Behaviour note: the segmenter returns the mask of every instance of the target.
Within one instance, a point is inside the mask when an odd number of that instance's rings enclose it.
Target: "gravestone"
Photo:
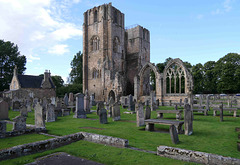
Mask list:
[[[63,99],[65,107],[66,106],[70,105],[68,103],[69,97],[68,99],[68,94],[66,93]]]
[[[128,101],[128,110],[130,111],[134,111],[135,110],[135,106],[133,102],[133,97],[130,93]]]
[[[178,107],[176,103],[175,108],[175,110],[178,110]]]
[[[28,114],[27,107],[24,105],[20,107],[20,112],[21,116],[26,117],[28,117]]]
[[[55,97],[51,97],[50,100],[51,100],[51,104],[54,105],[56,104],[56,98]]]
[[[169,100],[169,106],[172,106],[172,100]]]
[[[38,128],[45,128],[45,124],[44,115],[43,108],[40,104],[39,101],[35,106],[34,111],[35,109],[35,127]]]
[[[120,104],[119,106],[118,102],[115,102],[113,106],[112,113],[112,119],[113,121],[117,121],[120,120]]]
[[[151,111],[155,111],[157,107],[156,108],[155,100],[155,96],[154,98],[155,93],[153,90],[150,94],[150,101],[151,107]]]
[[[104,109],[104,102],[101,101],[97,103],[97,115],[101,114],[99,113],[101,109]]]
[[[202,99],[202,95],[199,96],[199,102],[201,108],[203,103]]]
[[[5,132],[6,134],[6,121],[0,121],[0,133],[4,134]]]
[[[26,130],[26,117],[20,115],[20,116],[15,117],[13,120],[14,124],[13,125],[13,131],[22,131]]]
[[[100,124],[104,124],[108,123],[107,114],[107,110],[103,108],[99,110],[99,118]]]
[[[144,117],[143,104],[142,105],[141,101],[138,102],[136,108],[137,106],[136,118],[137,116],[137,127],[144,126],[145,125],[144,121]]]
[[[145,111],[145,120],[148,119],[152,118],[151,117],[151,110],[149,106],[146,106]]]
[[[108,104],[109,104],[109,110],[108,117],[112,117],[113,106],[114,104],[114,99],[111,97]]]
[[[19,101],[14,101],[13,104],[13,108],[12,106],[13,111],[19,111],[20,105],[21,105]]]
[[[206,108],[208,112],[210,109],[210,95],[207,95],[207,96],[206,100],[207,98],[206,103]]]
[[[169,130],[171,138],[173,144],[178,144],[179,142],[179,140],[177,130],[175,126],[173,125],[171,125]]]
[[[46,118],[46,122],[54,122],[56,119],[55,114],[55,110],[54,112],[55,106],[53,104],[49,104],[47,105]]]
[[[89,101],[90,103],[90,98],[88,94],[88,90],[86,88],[84,99],[84,109],[87,115],[88,114],[90,113]]]
[[[76,108],[75,113],[73,117],[74,118],[86,118],[86,113],[84,109],[84,95],[82,93],[78,93],[77,95],[76,93]]]
[[[32,112],[31,104],[28,104],[27,107],[27,112]]]
[[[221,103],[220,107],[219,105],[220,113],[220,122],[223,122],[223,103]]]
[[[184,105],[188,104],[188,98],[185,98],[184,101]]]
[[[74,104],[74,97],[73,93],[69,93],[69,97],[68,104],[71,106],[75,105]]]
[[[180,103],[179,101],[180,104],[180,108],[182,105],[182,99],[180,99]]]
[[[8,108],[8,103],[2,100],[1,102],[0,100],[0,120],[5,120],[9,119],[8,116],[8,112],[9,106]]]
[[[38,102],[38,98],[34,98],[33,100],[32,107],[35,108],[35,107]]]
[[[93,106],[97,105],[96,104],[95,100],[95,96],[96,95],[92,94],[90,96],[90,104]]]
[[[191,109],[191,106],[188,104],[187,104],[184,106],[185,110],[184,117],[184,121],[185,135],[191,135],[193,132],[193,113]]]

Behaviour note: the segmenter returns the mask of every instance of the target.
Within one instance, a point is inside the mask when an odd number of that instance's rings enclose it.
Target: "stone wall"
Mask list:
[[[224,157],[224,156],[207,153],[189,150],[165,146],[159,146],[157,149],[157,155],[174,159],[185,161],[198,163],[203,164],[222,165],[239,165],[240,163],[240,159],[233,158],[229,157]]]

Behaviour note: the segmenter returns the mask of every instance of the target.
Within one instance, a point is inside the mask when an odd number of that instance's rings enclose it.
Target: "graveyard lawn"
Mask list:
[[[121,121],[112,122],[112,118],[108,118],[108,124],[99,124],[99,119],[95,111],[91,114],[87,114],[87,119],[83,119],[73,118],[73,112],[70,116],[58,117],[57,122],[50,122],[45,124],[49,134],[61,136],[83,131],[93,133],[128,139],[130,147],[134,147],[146,150],[156,151],[158,146],[162,145],[197,151],[210,153],[237,158],[240,158],[239,150],[238,152],[237,149],[238,134],[234,129],[240,125],[240,117],[233,118],[228,112],[224,112],[224,121],[220,122],[220,116],[213,116],[212,109],[207,117],[200,113],[194,113],[193,129],[193,133],[190,137],[183,134],[179,134],[180,143],[176,145],[172,143],[169,131],[169,126],[155,125],[155,132],[145,131],[145,127],[136,127],[136,114],[124,114],[123,112],[128,110],[121,108]],[[43,156],[44,155],[55,152],[66,152],[73,155],[106,164],[124,164],[128,163],[135,164],[157,164],[161,161],[167,161],[163,164],[170,164],[185,163],[174,160],[163,158],[152,154],[135,151],[128,149],[121,149],[83,141],[79,141],[70,145],[64,146],[57,149],[48,151],[11,160],[2,161],[0,164],[5,163],[18,163],[23,164],[33,160],[34,158]],[[34,124],[34,111],[28,114],[27,124]],[[163,119],[172,120],[176,120],[176,114],[165,114]],[[9,113],[10,120],[20,113],[11,111]],[[160,107],[159,110],[165,110],[174,109],[174,107]],[[156,119],[157,115],[155,111],[153,111],[150,117]],[[24,141],[20,144],[28,143],[30,141]],[[0,144],[6,139],[0,139]],[[240,111],[238,110],[237,114],[239,117]],[[22,136],[16,137],[21,139]],[[122,160],[118,159],[123,156]],[[35,136],[33,134],[27,136]],[[12,147],[12,145],[4,147]],[[96,110],[96,107],[91,108]],[[16,139],[10,140],[12,142]]]

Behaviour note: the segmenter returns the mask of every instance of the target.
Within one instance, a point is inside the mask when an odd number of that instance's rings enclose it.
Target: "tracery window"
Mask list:
[[[90,41],[90,50],[93,51],[99,50],[99,48],[100,40],[98,36],[93,36],[91,40]]]

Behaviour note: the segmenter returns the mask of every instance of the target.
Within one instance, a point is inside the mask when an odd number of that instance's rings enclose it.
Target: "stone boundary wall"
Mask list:
[[[29,129],[18,131],[11,131],[3,133],[0,133],[0,139],[3,138],[17,136],[25,134],[36,133],[40,132],[44,132],[48,131],[44,128],[36,128],[38,129],[33,128],[29,128]]]
[[[49,139],[31,143],[15,146],[11,148],[0,150],[0,161],[3,160],[7,159],[14,158],[35,153],[44,151],[57,148],[77,141],[82,140],[88,141],[101,144],[104,144],[116,147],[127,147],[128,145],[128,140],[114,137],[101,135],[90,133],[82,132],[64,136],[56,138]]]
[[[84,140],[96,143],[110,145],[110,146],[119,147],[128,147],[128,141],[127,139],[123,139],[109,136],[102,135],[90,133],[85,132],[81,132],[84,137],[84,139],[82,140]]]
[[[225,157],[220,155],[213,154],[201,152],[196,151],[188,150],[177,148],[165,146],[159,146],[157,149],[157,155],[174,159],[185,161],[198,163],[202,164],[217,165],[239,165],[240,163],[240,159],[233,158],[229,157]]]

